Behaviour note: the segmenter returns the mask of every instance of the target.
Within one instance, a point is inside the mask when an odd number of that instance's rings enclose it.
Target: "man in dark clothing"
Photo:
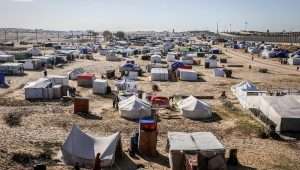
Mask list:
[[[44,77],[47,77],[47,69],[45,69],[44,72]]]
[[[97,153],[95,160],[95,162],[93,170],[101,170],[101,159],[100,158],[101,154],[99,153]]]

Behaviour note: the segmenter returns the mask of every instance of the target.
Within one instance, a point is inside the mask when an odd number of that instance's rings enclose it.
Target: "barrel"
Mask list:
[[[209,62],[205,62],[205,68],[209,68],[209,64],[210,66]]]
[[[228,78],[231,78],[232,76],[232,70],[224,69],[223,71],[225,72],[225,76]]]
[[[89,99],[87,98],[75,98],[74,101],[74,113],[89,113]]]

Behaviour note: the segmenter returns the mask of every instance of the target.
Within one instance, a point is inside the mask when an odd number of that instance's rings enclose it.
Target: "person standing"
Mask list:
[[[44,77],[47,77],[47,69],[45,67],[44,72]]]
[[[95,159],[95,163],[93,169],[94,170],[101,170],[101,159],[100,158],[101,154],[99,153],[98,152]]]

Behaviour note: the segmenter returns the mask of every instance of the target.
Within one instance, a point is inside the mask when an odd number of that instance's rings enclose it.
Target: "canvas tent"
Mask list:
[[[108,81],[106,80],[96,79],[95,81],[94,79],[93,86],[93,93],[96,94],[105,94],[107,93]]]
[[[15,58],[13,55],[1,54],[0,55],[0,62],[14,62]]]
[[[176,53],[168,53],[166,58],[167,62],[175,62],[176,61],[175,54]]]
[[[217,68],[213,69],[213,75],[216,77],[224,77],[225,75],[224,69],[222,68]]]
[[[81,131],[78,126],[74,125],[72,128],[71,132],[62,146],[61,150],[62,154],[62,158],[66,164],[74,166],[77,162],[80,167],[87,168],[93,168],[95,159],[97,153],[101,153],[101,167],[109,167],[113,165],[115,161],[115,155],[118,144],[120,140],[120,136],[119,132],[106,137],[95,137],[87,134]]]
[[[133,120],[151,116],[151,105],[145,101],[133,95],[127,99],[123,100],[119,102],[119,112],[121,116],[122,117]]]
[[[198,80],[198,76],[196,71],[189,69],[177,69],[177,76],[178,76],[180,80],[185,81],[196,81]]]
[[[41,56],[42,55],[42,51],[36,47],[31,47],[33,48],[29,48],[27,51],[27,53],[31,54],[33,56]]]
[[[161,63],[161,56],[159,55],[152,55],[151,58],[151,63]]]
[[[200,100],[199,100],[193,96],[189,96],[189,97],[179,102],[178,105],[183,116],[192,119],[203,119],[210,118],[212,115],[212,111],[210,106],[206,103]]]
[[[300,96],[292,95],[288,95],[284,96],[259,96],[255,98],[252,98],[251,103],[254,103],[253,104],[250,108],[255,108],[260,110],[263,115],[264,115],[276,125],[276,131],[285,132],[300,132]]]
[[[82,68],[76,68],[71,71],[67,73],[70,80],[77,80],[77,76],[82,74],[86,71]]]
[[[289,58],[288,61],[289,64],[292,65],[300,65],[300,55],[294,55],[294,56]]]
[[[223,145],[219,141],[211,132],[196,132],[192,133],[176,132],[168,132],[169,155],[169,159],[171,170],[180,170],[184,169],[185,161],[185,153],[192,154],[196,154],[205,159],[199,160],[198,165],[207,164],[207,168],[205,169],[213,170],[226,169],[226,165],[224,155],[225,157],[225,149]]]
[[[197,54],[195,53],[190,53],[184,56],[180,57],[180,60],[182,63],[192,65],[194,62],[194,58],[198,57],[197,56]]]
[[[24,67],[22,63],[3,63],[5,64],[1,64],[0,67],[0,72],[4,73],[6,75],[23,75],[24,73]]]
[[[169,79],[168,69],[164,68],[152,68],[151,71],[151,80],[154,81],[168,81]]]
[[[209,68],[214,68],[218,67],[217,60],[217,56],[215,55],[211,55],[209,56],[205,59],[205,63],[208,63]]]
[[[248,81],[243,81],[238,84],[231,87],[231,89],[233,93],[238,99],[240,103],[244,108],[247,107],[247,93],[250,91],[258,91],[258,90],[254,84],[252,82]]]

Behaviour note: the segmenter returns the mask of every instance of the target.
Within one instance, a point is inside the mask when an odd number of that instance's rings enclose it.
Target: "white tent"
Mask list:
[[[75,69],[67,73],[70,80],[77,80],[77,76],[85,72],[86,71],[82,68],[75,68]]]
[[[134,95],[131,97],[120,102],[119,103],[119,112],[122,117],[129,119],[137,119],[149,116],[151,116],[151,105],[145,101],[141,99],[140,99]]]
[[[164,68],[152,68],[151,71],[151,80],[154,81],[168,81],[169,79],[168,69]]]
[[[257,91],[257,89],[255,85],[251,82],[246,80],[247,81],[243,81],[238,84],[235,85],[231,87],[231,89],[233,92],[235,94],[243,92],[252,91]]]
[[[175,62],[176,61],[175,54],[176,53],[168,53],[166,58],[167,62]]]
[[[176,132],[168,132],[169,154],[169,158],[170,162],[171,170],[179,170],[184,169],[185,159],[184,155],[185,151],[189,153],[199,153],[202,157],[206,157],[208,162],[208,169],[213,170],[222,169],[226,169],[226,165],[224,157],[225,153],[225,149],[223,145],[219,141],[211,132],[196,132],[192,133]],[[199,162],[200,164],[203,162]]]
[[[102,155],[100,157],[101,161],[101,166],[104,167],[112,166],[115,161],[115,154],[118,143],[120,139],[120,135],[119,132],[107,137],[94,137],[87,134],[81,131],[77,126],[73,126],[71,131],[61,149],[62,153],[62,158],[66,164],[75,166],[77,162],[80,167],[88,168],[92,168],[94,165],[95,158],[98,152]]]
[[[179,107],[181,112],[183,116],[192,119],[201,119],[210,118],[212,115],[212,111],[210,106],[206,103],[200,100],[199,100],[193,96],[191,96],[179,102]]]
[[[14,62],[15,58],[16,57],[12,55],[2,54],[0,52],[0,62]]]
[[[247,105],[247,93],[250,91],[258,91],[258,90],[254,84],[252,82],[248,81],[243,81],[238,84],[231,87],[231,89],[233,93],[238,99],[240,103],[243,107],[246,107]]]
[[[33,48],[30,48],[26,51],[30,54],[32,54],[32,56],[41,56],[42,55],[42,51],[36,47],[31,47]]]
[[[264,115],[276,125],[276,131],[286,132],[284,131],[293,132],[300,132],[300,96],[296,96],[288,95],[286,96],[260,96],[259,99],[260,99],[257,103],[257,107],[262,113]]]
[[[205,59],[205,63],[209,63],[209,68],[214,68],[218,67],[217,58],[217,56],[215,55],[211,55],[209,56]]]
[[[159,55],[152,55],[151,58],[151,63],[160,63],[161,61],[161,56]]]
[[[215,68],[214,70],[213,68],[213,73],[215,77],[224,77],[225,75],[224,69],[222,68]]]
[[[108,81],[106,80],[97,79],[93,81],[93,93],[96,94],[105,94],[107,93]]]
[[[194,58],[198,57],[197,56],[197,54],[195,53],[190,53],[184,56],[180,57],[180,60],[182,63],[192,65],[194,62]]]
[[[177,72],[178,70],[178,74],[177,76],[181,79],[179,80],[186,81],[196,81],[198,80],[198,76],[196,71],[189,69],[178,69]]]
[[[296,55],[292,57],[291,56],[288,60],[288,63],[291,65],[300,65],[300,55]]]

